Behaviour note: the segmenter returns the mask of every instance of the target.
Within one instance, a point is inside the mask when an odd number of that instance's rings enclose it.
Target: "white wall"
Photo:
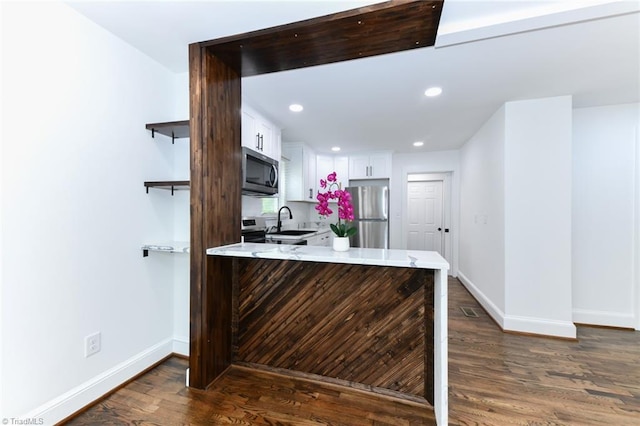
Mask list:
[[[572,101],[570,96],[557,97],[505,103],[505,110],[505,284],[505,329],[574,338],[576,331],[572,321],[571,282],[571,181]]]
[[[634,297],[637,285],[634,281],[634,263],[637,256],[634,238],[640,233],[634,214],[639,188],[636,178],[638,165],[636,151],[639,104],[629,104],[592,108],[583,108],[574,110],[573,141],[573,178],[574,182],[573,201],[573,318],[576,322],[621,327],[636,327]]]
[[[190,321],[190,254],[167,254],[167,261],[173,261],[174,272],[173,287],[173,322],[174,352],[184,355],[189,355]],[[173,241],[190,241],[190,191],[177,191],[172,199],[174,219],[173,228]],[[188,120],[190,116],[189,105],[189,76],[186,72],[175,76],[175,93],[173,101],[174,114],[170,117],[170,121]],[[190,180],[190,138],[177,140],[171,149],[175,164],[173,179],[178,180]]]
[[[460,152],[460,232],[459,255],[459,278],[494,319],[502,326],[505,313],[505,243],[504,192],[505,178],[504,173],[505,119],[505,108],[501,107],[462,148]]]
[[[456,277],[458,269],[459,212],[460,162],[460,154],[458,150],[405,154],[394,154],[392,161],[392,176],[390,180],[390,192],[392,199],[390,206],[390,248],[406,249],[406,241],[403,237],[405,232],[403,223],[406,219],[407,180],[408,174],[419,173],[451,173],[451,192],[450,196],[451,206],[451,214],[450,223],[446,224],[450,229],[448,244],[451,244],[452,259],[449,274]]]
[[[505,103],[461,149],[460,229],[460,279],[494,319],[506,330],[575,338],[575,328],[571,321],[571,136],[571,97],[557,97]]]
[[[172,119],[175,75],[61,3],[3,2],[2,29],[3,33],[2,224],[2,417],[43,417],[47,425],[60,420],[172,351],[172,264],[157,256],[142,257],[140,244],[173,237],[171,198],[155,190],[145,195],[143,180],[163,179],[172,173],[174,153],[171,145],[151,139],[143,124]],[[102,333],[102,351],[92,357],[84,358],[84,336],[97,331]]]

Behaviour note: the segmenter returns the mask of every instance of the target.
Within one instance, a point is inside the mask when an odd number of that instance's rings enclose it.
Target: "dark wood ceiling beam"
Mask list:
[[[308,20],[199,43],[212,54],[222,60],[244,77],[350,60],[418,48],[433,46],[435,42],[443,1],[410,0],[386,2]]]

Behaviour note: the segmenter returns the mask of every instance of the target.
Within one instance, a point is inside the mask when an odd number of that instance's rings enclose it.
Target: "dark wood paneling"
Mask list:
[[[426,390],[433,392],[433,372],[425,378],[425,361],[433,358],[433,329],[425,328],[426,317],[425,310],[433,311],[433,271],[420,269],[254,259],[239,259],[239,312],[237,360],[310,373],[392,390],[426,398]],[[425,380],[431,380],[425,387]]]
[[[434,45],[443,4],[443,1],[431,0],[386,2],[308,20],[224,38],[203,42],[214,55],[222,59],[239,72],[243,77],[337,62],[430,46]]]
[[[240,241],[241,192],[240,110],[241,100],[240,77],[323,64],[433,45],[444,1],[404,0],[377,4],[349,11],[254,32],[190,45],[190,107],[191,165],[191,332],[190,384],[194,387],[205,388],[229,363],[233,344],[231,307],[234,294],[230,281],[233,277],[222,260],[206,259],[206,248]]]
[[[190,386],[204,388],[216,377],[230,365],[232,349],[232,285],[231,260],[206,256],[206,248],[237,242],[240,238],[241,197],[240,96],[241,85],[239,76],[222,61],[208,53],[196,43],[190,46],[190,82],[191,104],[190,132],[191,136],[191,302]]]

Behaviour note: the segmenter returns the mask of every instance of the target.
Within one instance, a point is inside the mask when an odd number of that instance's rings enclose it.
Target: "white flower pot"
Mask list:
[[[348,251],[350,247],[349,237],[340,237],[334,236],[333,241],[333,249],[334,251],[343,252]]]

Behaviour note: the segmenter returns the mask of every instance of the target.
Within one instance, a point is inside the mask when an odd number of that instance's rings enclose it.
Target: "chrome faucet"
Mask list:
[[[288,210],[289,214],[289,219],[293,219],[293,217],[290,208],[286,206],[282,206],[278,211],[278,215],[277,228],[276,232],[279,233],[281,232],[282,223],[281,220],[281,211],[284,209]]]

